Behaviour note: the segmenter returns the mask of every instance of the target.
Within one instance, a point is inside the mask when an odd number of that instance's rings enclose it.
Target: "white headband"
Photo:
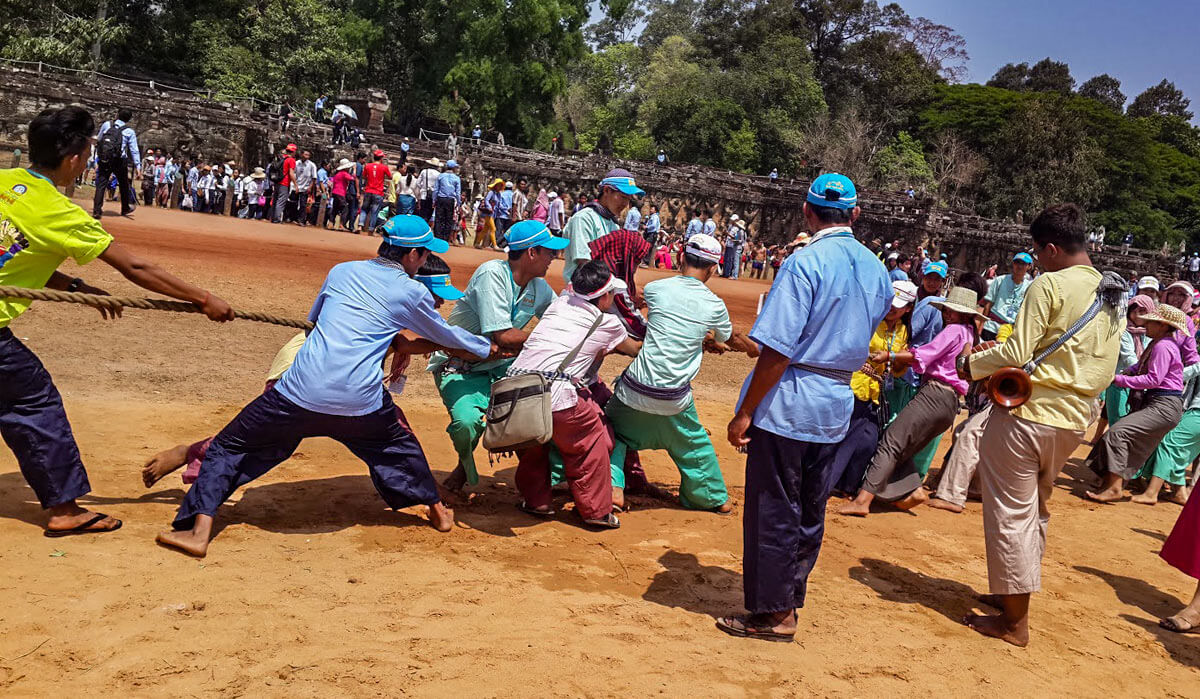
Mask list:
[[[621,280],[610,274],[610,276],[603,286],[590,294],[585,294],[574,289],[573,285],[568,284],[567,289],[569,293],[579,298],[586,300],[593,300],[613,291],[628,289],[626,284]]]

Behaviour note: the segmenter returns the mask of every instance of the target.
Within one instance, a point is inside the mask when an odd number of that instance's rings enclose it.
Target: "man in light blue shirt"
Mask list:
[[[650,313],[643,345],[638,356],[618,380],[606,410],[618,439],[633,450],[665,449],[681,473],[680,501],[685,508],[729,513],[732,509],[715,450],[696,412],[690,384],[700,370],[704,342],[710,332],[722,350],[732,335],[732,327],[725,303],[705,286],[721,257],[721,244],[713,238],[700,234],[691,239],[684,250],[682,275],[652,282],[642,290]]]
[[[637,206],[631,205],[628,210],[627,214],[625,218],[624,229],[637,234],[641,225],[642,216],[640,211]]]
[[[409,329],[439,345],[455,348],[482,359],[491,354],[491,342],[469,331],[448,325],[436,311],[434,299],[424,284],[412,278],[431,252],[445,253],[449,245],[435,238],[425,221],[415,216],[396,216],[382,228],[383,241],[377,258],[339,264],[331,269],[308,317],[315,325],[280,382],[245,407],[217,436],[207,450],[202,469],[184,500],[171,531],[160,533],[157,541],[197,556],[206,555],[216,509],[239,487],[259,477],[290,457],[304,438],[325,436],[344,444],[369,467],[373,484],[390,508],[399,509],[420,504],[428,505],[432,525],[444,533],[453,527],[453,513],[441,503],[434,480],[417,439],[382,384],[384,356],[399,331]]]
[[[803,212],[812,239],[783,262],[749,337],[762,346],[761,355],[743,387],[735,416],[728,428],[729,442],[747,450],[743,574],[746,615],[718,619],[718,628],[735,636],[789,641],[796,633],[796,610],[804,605],[808,576],[814,567],[823,536],[826,500],[841,474],[831,470],[838,444],[845,438],[853,405],[850,377],[867,360],[870,337],[891,306],[893,291],[886,269],[868,249],[856,240],[850,227],[860,214],[855,186],[845,175],[829,174],[817,178],[809,188]]]
[[[661,226],[659,210],[657,205],[651,204],[649,216],[646,218],[643,233],[644,239],[651,244],[650,248],[642,262],[642,266],[648,267],[652,262],[657,246],[659,233]]]
[[[717,226],[715,221],[711,217],[706,215],[706,219],[703,224],[703,228],[702,232],[707,235],[714,237],[716,237],[716,230]]]
[[[93,204],[93,217],[100,220],[102,214],[103,198],[111,177],[116,177],[121,205],[121,216],[129,216],[136,207],[136,197],[130,183],[130,166],[136,168],[136,176],[141,176],[141,158],[136,133],[127,123],[133,118],[133,111],[125,107],[118,111],[118,119],[103,123],[96,137],[97,169],[97,184]]]
[[[445,171],[438,177],[434,190],[435,222],[435,235],[442,240],[450,241],[454,234],[454,230],[461,198],[461,181],[457,173],[459,166],[455,160],[451,159],[445,163]]]
[[[520,349],[529,334],[524,329],[533,318],[539,318],[554,299],[554,292],[544,278],[551,262],[568,243],[566,239],[554,236],[544,224],[534,219],[516,223],[510,230],[506,260],[489,260],[477,268],[448,319],[450,325],[490,338],[501,347],[514,352]],[[434,353],[427,368],[433,373],[435,385],[451,418],[447,430],[458,456],[458,465],[442,485],[455,493],[468,484],[475,485],[479,480],[473,453],[484,431],[483,418],[489,404],[491,383],[505,376],[512,359],[473,362],[450,358],[442,353]]]
[[[689,222],[685,230],[684,240],[685,242],[691,238],[691,236],[704,232],[704,221],[707,217],[707,212],[703,211],[699,211]]]
[[[1025,294],[1032,281],[1028,274],[1032,266],[1032,258],[1028,253],[1020,252],[1015,255],[1012,262],[1012,273],[998,277],[991,282],[987,293],[982,302],[983,312],[988,318],[981,333],[981,339],[985,341],[994,340],[1001,325],[1013,323],[1024,299]]]

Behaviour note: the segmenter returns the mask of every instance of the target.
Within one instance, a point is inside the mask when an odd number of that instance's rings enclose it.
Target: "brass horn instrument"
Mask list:
[[[1032,382],[1030,376],[1024,369],[1017,367],[1007,367],[997,371],[989,377],[987,388],[987,394],[994,403],[1005,408],[1015,408],[1021,406],[1030,398],[1032,390]]]

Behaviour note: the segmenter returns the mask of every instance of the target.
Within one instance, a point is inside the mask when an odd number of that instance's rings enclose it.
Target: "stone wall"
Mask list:
[[[254,105],[214,101],[197,95],[111,81],[0,67],[0,149],[25,148],[27,123],[42,109],[80,103],[94,110],[98,121],[112,117],[120,106],[134,109],[133,123],[143,148],[165,148],[178,154],[235,163],[244,169],[266,164],[283,143],[292,142],[312,151],[318,163],[354,156],[348,149],[331,147],[331,127],[300,118],[284,133],[280,133],[277,117],[255,110]],[[460,138],[458,158],[466,190],[473,196],[481,195],[492,178],[528,178],[534,193],[541,187],[559,192],[570,206],[581,195],[593,196],[604,173],[617,166],[630,170],[647,195],[640,204],[644,210],[657,203],[665,227],[681,232],[696,210],[706,209],[721,226],[735,213],[748,222],[752,237],[771,244],[791,240],[803,227],[800,210],[809,182],[770,179],[699,166],[625,161],[597,155],[551,154],[489,144],[476,145]],[[954,268],[981,270],[991,264],[1004,263],[1017,251],[1029,248],[1026,226],[934,209],[929,203],[893,193],[860,191],[862,215],[855,227],[861,239],[901,240],[904,249],[911,252],[922,246],[948,255]],[[1110,268],[1173,276],[1173,260],[1157,253],[1139,250],[1123,256],[1115,246],[1095,255],[1098,264]],[[339,98],[362,112],[369,126],[379,124],[388,96],[375,90]],[[367,128],[365,149],[382,148],[394,157],[404,137]],[[447,158],[446,144],[413,141],[411,155],[414,163]]]

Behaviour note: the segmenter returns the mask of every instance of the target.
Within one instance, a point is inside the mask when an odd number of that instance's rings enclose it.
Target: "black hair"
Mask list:
[[[703,270],[708,269],[716,265],[717,263],[699,257],[694,254],[685,251],[684,256],[684,261],[686,265]]]
[[[129,122],[133,117],[133,111],[129,108],[122,108],[118,110],[117,117],[120,121]]]
[[[422,264],[417,273],[421,275],[433,275],[450,274],[450,269],[447,263],[438,255],[431,253],[426,257],[426,261]]]
[[[986,296],[988,289],[988,282],[979,274],[972,272],[966,272],[956,280],[956,286],[961,286],[976,292],[977,298],[977,302]]]
[[[415,248],[390,244],[386,242],[382,242],[379,247],[377,253],[379,257],[395,262],[402,263],[404,258],[414,250],[424,249],[422,248]]]
[[[850,222],[853,209],[843,209],[835,207],[827,207],[808,203],[809,208],[822,223],[829,224],[846,224]]]
[[[521,259],[528,250],[528,248],[520,250],[509,250],[507,254],[509,262],[515,262]]]
[[[357,161],[366,158],[366,153],[362,151],[358,151],[355,155],[355,160]]]
[[[612,272],[606,264],[599,261],[591,260],[577,268],[572,275],[571,284],[574,290],[582,294],[591,294],[604,286],[612,275]]]
[[[1030,233],[1036,245],[1042,247],[1052,244],[1068,253],[1082,252],[1086,245],[1086,226],[1083,212],[1075,203],[1051,205],[1038,214],[1030,226]]]
[[[47,109],[38,114],[30,124],[28,135],[29,157],[32,164],[40,168],[51,170],[57,169],[63,160],[72,156],[86,154],[90,145],[90,139],[96,130],[94,119],[86,109],[76,106],[69,106],[61,109]]]

